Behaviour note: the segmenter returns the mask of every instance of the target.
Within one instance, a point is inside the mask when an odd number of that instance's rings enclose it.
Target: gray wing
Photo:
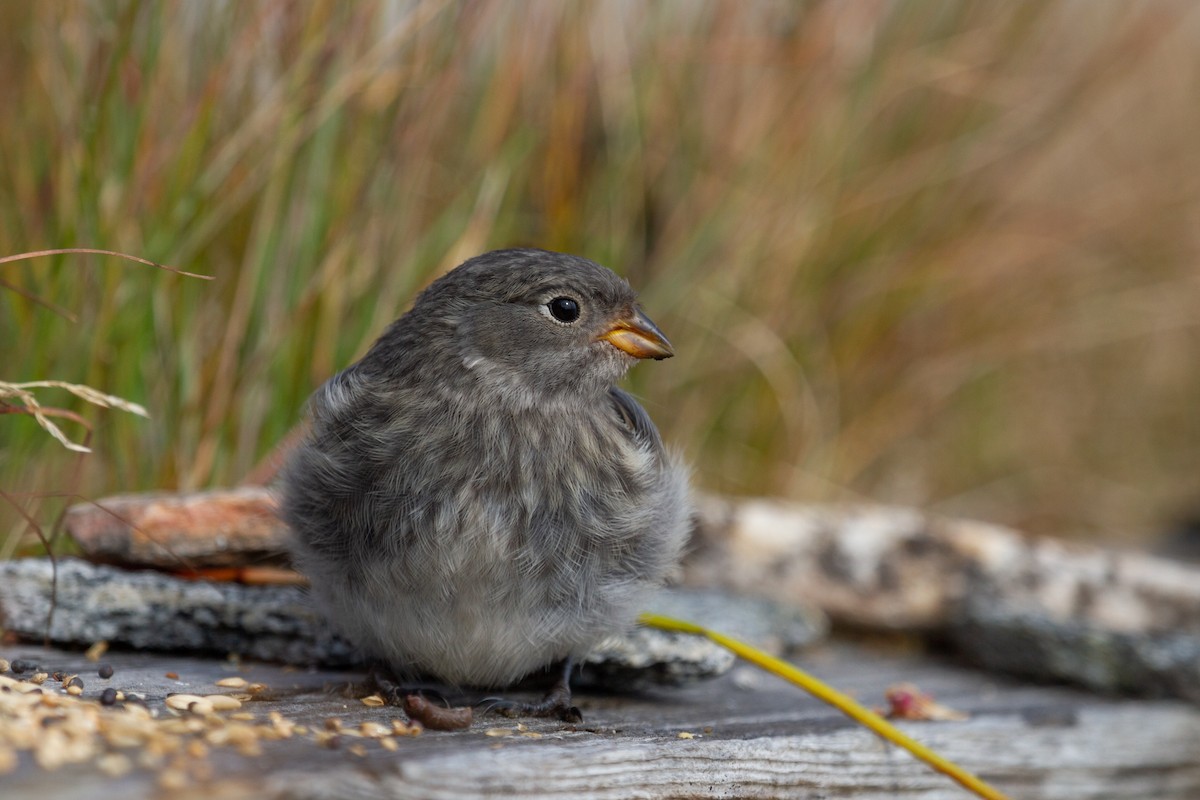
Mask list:
[[[622,423],[636,441],[655,452],[660,452],[663,448],[661,439],[654,424],[647,413],[630,394],[616,387],[609,387],[609,397]]]

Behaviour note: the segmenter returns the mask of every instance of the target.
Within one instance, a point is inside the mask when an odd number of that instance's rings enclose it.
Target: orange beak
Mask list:
[[[674,356],[673,348],[665,336],[650,319],[643,314],[640,309],[635,308],[630,314],[615,321],[612,327],[599,337],[622,351],[639,359],[651,358],[659,360]]]

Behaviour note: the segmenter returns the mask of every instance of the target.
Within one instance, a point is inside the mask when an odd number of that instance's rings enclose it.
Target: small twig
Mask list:
[[[56,610],[57,594],[57,560],[52,548],[36,521],[15,498],[0,488],[0,497],[10,504],[26,521],[28,526],[32,529],[45,548],[48,557],[51,563],[51,586],[50,599],[43,642],[44,646],[49,646],[53,618]]]
[[[84,427],[90,436],[92,428],[89,422],[79,414],[70,410],[51,407],[39,406],[39,412],[46,416],[64,418],[75,422]],[[0,414],[20,414],[33,416],[33,412],[30,408],[11,404],[0,401]]]
[[[0,257],[0,264],[52,255],[77,254],[94,254],[111,256],[121,258],[157,268],[180,275],[207,280],[213,280],[214,276],[194,273],[139,257],[114,251],[92,248],[56,248],[29,252],[8,256]]]
[[[55,314],[73,323],[78,322],[78,318],[66,309],[42,298],[35,294],[0,277],[0,286],[19,295],[30,302],[43,307]]]

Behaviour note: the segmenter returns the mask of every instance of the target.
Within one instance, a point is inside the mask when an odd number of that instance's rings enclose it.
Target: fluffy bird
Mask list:
[[[283,468],[281,513],[294,532],[297,563],[310,578],[313,592],[335,627],[402,677],[428,676],[455,686],[502,687],[547,666],[563,664],[562,676],[542,702],[503,706],[510,713],[574,718],[569,687],[570,665],[606,636],[630,626],[641,602],[675,565],[686,536],[689,510],[686,469],[665,449],[649,416],[631,396],[614,385],[639,359],[666,359],[674,353],[666,337],[642,311],[630,286],[608,269],[584,258],[532,249],[494,251],[467,261],[426,288],[410,311],[391,325],[363,358],[325,383],[310,400],[311,430]]]

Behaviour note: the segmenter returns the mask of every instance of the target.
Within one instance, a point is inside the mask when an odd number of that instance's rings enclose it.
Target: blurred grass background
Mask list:
[[[196,488],[237,483],[298,419],[309,391],[358,355],[428,280],[469,256],[498,246],[533,245],[585,254],[627,275],[679,352],[674,360],[635,369],[630,382],[668,437],[691,458],[700,487],[726,493],[902,503],[1015,525],[1032,532],[1124,542],[1143,540],[1200,505],[1200,7],[1187,0],[1138,3],[1045,0],[1004,2],[355,2],[64,2],[0,3],[0,254],[67,246],[111,248],[217,277],[209,283],[95,255],[47,258],[0,266],[0,380],[64,379],[147,405],[152,420],[96,410],[46,390],[42,401],[83,413],[94,425],[91,456],[69,454],[24,415],[0,417],[0,486],[34,518],[49,523],[70,492],[92,497],[131,490]],[[31,542],[21,515],[0,509],[0,558]],[[21,295],[32,294],[75,315],[71,321]]]

